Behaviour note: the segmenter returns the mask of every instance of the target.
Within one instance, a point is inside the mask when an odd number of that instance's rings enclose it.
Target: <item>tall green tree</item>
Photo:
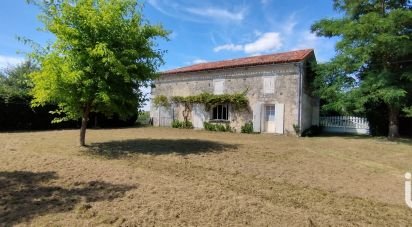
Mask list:
[[[155,78],[157,69],[163,62],[162,58],[164,51],[157,49],[156,41],[160,38],[167,38],[168,32],[163,29],[161,25],[151,25],[142,16],[141,7],[136,0],[56,0],[52,1],[32,1],[42,9],[42,13],[39,18],[45,25],[44,29],[55,35],[56,39],[45,54],[34,55],[39,61],[41,70],[31,75],[34,85],[32,92],[34,98],[32,104],[36,106],[51,103],[57,104],[59,108],[56,113],[66,116],[55,120],[82,119],[80,134],[80,145],[85,147],[85,140],[87,121],[90,112],[99,112],[109,115],[116,113],[124,117],[135,114],[138,106],[144,100],[144,96],[140,89],[144,86],[149,86],[150,81]]]
[[[324,107],[334,110],[342,111],[360,112],[364,110],[365,104],[383,102],[386,106],[389,113],[389,138],[399,137],[398,120],[400,114],[411,114],[412,76],[412,8],[410,0],[334,0],[334,8],[341,13],[342,17],[333,19],[323,19],[312,25],[312,29],[318,36],[331,37],[338,37],[339,40],[336,45],[337,54],[330,62],[320,65],[319,74],[315,81],[319,95],[324,99],[329,100],[329,104]]]
[[[33,86],[31,81],[28,75],[39,69],[30,60],[26,60],[26,61],[15,66],[11,66],[6,68],[0,72],[0,98],[4,101],[8,102],[9,100],[17,98],[20,99],[29,99],[30,95],[30,90]]]

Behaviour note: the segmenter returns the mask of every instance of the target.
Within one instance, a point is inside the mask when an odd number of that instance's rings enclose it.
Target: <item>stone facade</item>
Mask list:
[[[187,96],[196,95],[205,92],[214,93],[216,90],[214,81],[223,81],[223,87],[222,91],[229,94],[247,91],[246,95],[249,101],[249,105],[248,110],[238,111],[229,105],[229,119],[227,121],[236,132],[240,132],[241,126],[248,122],[253,122],[255,131],[264,132],[270,131],[265,121],[270,118],[265,114],[270,114],[270,109],[266,107],[272,105],[276,111],[275,119],[276,123],[276,132],[284,134],[295,134],[294,125],[301,125],[302,131],[313,124],[317,124],[316,119],[318,119],[319,109],[319,104],[318,99],[311,96],[309,91],[304,84],[306,80],[306,61],[300,62],[276,64],[234,68],[195,72],[190,72],[171,74],[164,74],[154,83],[155,87],[152,90],[152,98],[159,95],[163,95],[169,98],[173,96]],[[183,120],[183,106],[175,104],[167,108],[163,107],[156,108],[152,103],[151,110],[151,114],[154,126],[170,126],[172,119]],[[194,124],[196,128],[203,128],[203,121],[210,121],[213,110],[206,110],[203,105],[199,104],[193,107],[191,112],[188,117]],[[275,90],[266,90],[264,83],[268,81],[274,82],[273,86]],[[302,82],[302,90],[300,85]]]

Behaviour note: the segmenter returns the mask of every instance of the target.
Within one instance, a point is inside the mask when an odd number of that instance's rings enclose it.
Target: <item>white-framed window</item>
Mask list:
[[[221,105],[217,105],[212,108],[212,113],[211,120],[229,120],[229,106],[226,104],[219,104]]]
[[[275,91],[275,77],[273,76],[269,76],[267,77],[263,77],[263,86],[264,94],[273,94]]]
[[[214,79],[213,82],[214,90],[214,94],[218,94],[217,95],[225,93],[224,92],[224,79]]]
[[[275,120],[275,105],[267,105],[265,108],[265,119],[266,121],[270,121],[274,122]]]

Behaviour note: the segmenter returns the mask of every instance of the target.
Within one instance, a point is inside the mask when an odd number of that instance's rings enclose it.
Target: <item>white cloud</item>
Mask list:
[[[245,16],[245,9],[240,10],[235,12],[232,12],[226,9],[212,8],[186,8],[185,10],[190,13],[196,15],[210,18],[215,20],[230,21],[238,21],[238,22],[243,20]]]
[[[215,51],[213,52],[218,52],[223,50],[236,51],[240,51],[244,49],[245,48],[241,45],[229,44],[226,44],[218,46],[213,49]]]
[[[244,45],[244,51],[249,54],[263,52],[274,50],[277,50],[281,48],[283,44],[279,33],[273,32],[268,32],[270,33],[265,33],[263,34],[254,42],[247,44]]]
[[[255,55],[264,52],[266,52],[278,50],[283,46],[283,44],[280,33],[274,32],[268,32],[260,35],[255,41],[249,43],[241,44],[243,45],[238,44],[236,45],[231,43],[218,46],[213,49],[215,52],[224,51],[222,50],[235,51],[244,51],[245,53]]]
[[[23,62],[24,60],[24,58],[0,55],[0,69],[2,69],[10,66],[14,66]]]
[[[148,0],[148,3],[154,8],[164,14],[178,19],[204,23],[217,22],[217,23],[238,22],[242,21],[245,17],[247,12],[247,8],[243,7],[236,10],[227,9],[214,6],[205,6],[198,3],[200,2],[191,3],[180,1],[158,0]]]
[[[269,0],[261,0],[261,4],[265,5],[269,3],[271,1]]]
[[[208,61],[204,59],[196,59],[191,62],[193,64],[207,63]]]

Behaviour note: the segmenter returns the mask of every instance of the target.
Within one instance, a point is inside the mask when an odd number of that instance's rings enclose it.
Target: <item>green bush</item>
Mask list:
[[[182,124],[182,128],[191,129],[193,129],[194,128],[192,122],[188,121],[183,121]]]
[[[215,125],[207,122],[202,123],[204,124],[204,129],[208,131],[216,131]]]
[[[193,129],[193,125],[192,122],[188,121],[187,122],[183,121],[175,120],[172,122],[172,128],[180,128],[189,129]]]
[[[204,122],[204,129],[208,131],[214,131],[227,132],[231,132],[233,131],[229,124],[227,123],[223,124],[219,123],[214,123]]]
[[[253,133],[253,123],[251,122],[246,123],[244,126],[241,127],[241,133],[249,133],[247,134]]]
[[[172,128],[181,128],[181,122],[177,120],[173,120],[172,124]]]

